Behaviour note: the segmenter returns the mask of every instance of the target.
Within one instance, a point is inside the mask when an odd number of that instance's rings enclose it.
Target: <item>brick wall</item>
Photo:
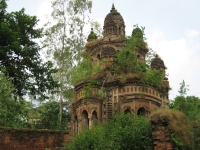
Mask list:
[[[45,150],[45,148],[48,148],[52,150],[55,150],[62,146],[62,144],[66,144],[70,137],[68,131],[62,131],[42,130],[38,130],[24,129],[20,129],[6,128],[0,127],[0,150]]]
[[[159,125],[155,126],[157,125],[153,125],[153,134],[152,132],[154,143],[154,149],[152,150],[173,150],[173,147],[172,142],[170,138],[170,134],[168,129],[164,126]]]
[[[173,146],[170,135],[170,132],[168,127],[170,119],[168,114],[166,112],[165,114],[165,110],[159,110],[151,114],[151,118],[150,118],[152,126],[152,136],[153,140],[154,148],[153,150],[173,150]],[[160,111],[164,111],[162,112]]]

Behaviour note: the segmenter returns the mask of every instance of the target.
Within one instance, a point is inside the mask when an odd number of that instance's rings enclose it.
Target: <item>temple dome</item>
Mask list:
[[[125,31],[125,25],[124,20],[120,13],[115,9],[114,4],[113,4],[109,14],[107,14],[106,18],[105,16],[104,24],[104,28],[103,26],[104,32],[104,36],[109,35],[107,34],[119,35],[123,35],[124,37]]]
[[[164,66],[164,61],[160,58],[159,57],[156,53],[156,55],[154,59],[153,59],[151,63],[151,67],[157,69],[166,69],[165,64]]]

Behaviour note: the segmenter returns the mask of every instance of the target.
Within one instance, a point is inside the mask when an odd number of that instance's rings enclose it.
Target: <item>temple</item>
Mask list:
[[[124,49],[124,44],[127,40],[125,37],[125,25],[124,20],[120,13],[116,10],[113,3],[111,10],[105,18],[103,29],[103,38],[98,39],[92,28],[88,37],[86,45],[84,51],[90,54],[92,58],[92,65],[95,65],[103,61],[101,68],[102,72],[92,78],[99,82],[97,82],[90,87],[91,91],[90,95],[85,98],[84,93],[85,89],[83,88],[89,83],[89,79],[82,80],[75,85],[75,97],[71,104],[71,131],[73,135],[79,132],[84,128],[89,129],[95,124],[108,121],[114,114],[125,113],[129,113],[132,115],[147,115],[153,111],[161,107],[167,108],[170,100],[168,99],[169,83],[167,77],[163,77],[163,82],[162,86],[158,86],[147,84],[141,83],[141,76],[133,76],[127,77],[125,81],[121,82],[119,78],[118,79],[119,74],[109,68],[113,65],[113,62],[116,56],[116,53]],[[146,55],[149,50],[147,45],[144,41],[144,46],[136,46],[135,50],[137,61],[145,62]],[[159,70],[165,74],[166,67],[162,59],[157,55],[152,60],[150,66],[151,67],[157,70]],[[143,33],[140,28],[133,29],[132,35],[139,39],[143,40]],[[103,91],[104,96],[100,98],[99,94]],[[127,72],[122,72],[125,74]]]

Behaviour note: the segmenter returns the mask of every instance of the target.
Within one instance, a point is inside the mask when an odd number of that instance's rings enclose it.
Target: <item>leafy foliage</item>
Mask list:
[[[145,68],[144,67],[140,67],[141,63],[138,63],[136,56],[137,55],[129,50],[124,50],[117,52],[116,57],[116,59],[114,60],[114,64],[113,69],[115,72],[123,73],[124,72],[125,74],[129,72],[136,72],[140,71]]]
[[[58,72],[52,77],[61,85],[57,89],[57,93],[53,93],[50,98],[52,100],[59,99],[60,103],[60,109],[59,113],[60,119],[60,125],[62,121],[62,112],[63,102],[68,102],[69,104],[73,97],[74,91],[73,93],[73,88],[71,76],[72,71],[71,71],[74,66],[75,62],[78,62],[80,58],[78,55],[83,48],[85,40],[85,36],[83,32],[84,26],[86,23],[86,12],[91,10],[92,2],[88,0],[83,1],[81,0],[52,0],[52,11],[47,23],[46,23],[44,27],[45,29],[43,33],[45,36],[42,43],[45,48],[48,58],[52,59],[54,63],[54,67],[58,68]]]
[[[184,96],[186,95],[188,90],[190,90],[186,87],[188,87],[183,80],[183,81],[180,85],[179,93],[180,95],[175,97],[175,99],[171,101],[169,107],[172,109],[177,110],[182,112],[187,116],[190,121],[191,126],[192,124],[194,137],[193,139],[194,145],[194,149],[198,150],[199,148],[200,150],[200,143],[199,145],[200,139],[200,98],[195,96]]]
[[[101,29],[101,25],[98,21],[92,20],[90,20],[90,25],[92,29],[93,27],[94,32],[98,38],[102,38],[103,34],[102,27]]]
[[[177,96],[176,98],[175,96],[174,102],[173,100],[170,104],[170,108],[173,109],[175,109],[180,111],[184,113],[186,115],[187,115],[190,120],[195,120],[199,118],[200,118],[200,99],[198,97],[192,96],[186,96],[188,97],[181,96]]]
[[[28,123],[28,110],[29,106],[27,102],[23,101],[24,100],[16,101],[14,100],[12,94],[14,90],[14,86],[12,83],[12,79],[11,81],[8,77],[7,78],[1,70],[0,73],[0,126],[9,127],[22,128],[26,127],[30,127]]]
[[[68,145],[67,144],[67,149],[70,150],[78,150],[76,149],[85,150],[100,150],[104,149],[111,150],[113,149],[118,150],[124,149],[129,150],[137,149],[144,150],[151,150],[153,147],[152,139],[151,134],[151,125],[149,121],[145,118],[140,117],[121,114],[122,115],[117,115],[113,117],[110,121],[104,124],[97,126],[90,130],[86,130],[82,132],[78,135],[74,137],[73,142]]]
[[[186,96],[188,97],[182,96],[177,96],[170,104],[170,108],[173,109],[178,110],[182,112],[188,117],[193,128],[193,132],[194,136],[192,140],[193,140],[194,144],[194,149],[197,150],[200,148],[200,143],[199,145],[200,139],[200,99],[198,97],[192,96]]]
[[[54,101],[53,102],[49,102],[44,104],[41,109],[38,110],[39,114],[40,114],[39,121],[35,123],[35,128],[39,129],[43,129],[60,130],[64,130],[68,129],[69,115],[69,113],[65,111],[62,111],[62,122],[60,127],[59,118],[59,103]]]
[[[190,89],[186,88],[189,86],[187,84],[186,86],[184,79],[181,84],[180,82],[180,88],[178,92],[179,92],[180,96],[182,96],[186,95],[188,90]]]
[[[57,85],[54,81],[51,75],[56,71],[52,67],[52,63],[50,62],[43,63],[40,57],[39,52],[42,48],[36,43],[36,39],[42,38],[42,29],[37,29],[35,28],[38,22],[36,16],[30,16],[26,14],[24,9],[21,9],[20,11],[8,13],[6,11],[6,6],[5,0],[1,0],[1,7],[0,32],[0,65],[5,68],[5,73],[12,79],[15,89],[15,98],[20,95],[20,97],[29,93],[32,95],[37,94],[44,96],[46,91],[49,90],[51,91]]]
[[[143,83],[146,84],[157,86],[159,87],[162,86],[161,80],[162,81],[163,81],[164,75],[164,73],[160,72],[161,71],[154,69],[150,68],[147,70],[146,71],[142,80]]]

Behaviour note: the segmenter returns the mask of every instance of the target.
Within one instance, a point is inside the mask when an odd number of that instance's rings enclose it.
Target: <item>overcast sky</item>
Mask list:
[[[170,92],[170,99],[172,99],[178,94],[178,90],[182,81],[185,80],[186,84],[189,85],[189,89],[188,95],[194,95],[200,97],[200,26],[200,0],[114,0],[115,7],[121,14],[125,21],[126,27],[126,34],[130,35],[133,28],[133,25],[137,24],[140,26],[144,26],[148,44],[164,61],[167,68],[168,76],[172,90]],[[27,14],[33,15],[37,15],[41,21],[40,25],[43,24],[45,15],[50,13],[51,0],[8,0],[8,12],[17,11],[24,7]],[[113,0],[93,0],[92,18],[99,21],[103,25],[104,18],[109,12],[112,6]]]

